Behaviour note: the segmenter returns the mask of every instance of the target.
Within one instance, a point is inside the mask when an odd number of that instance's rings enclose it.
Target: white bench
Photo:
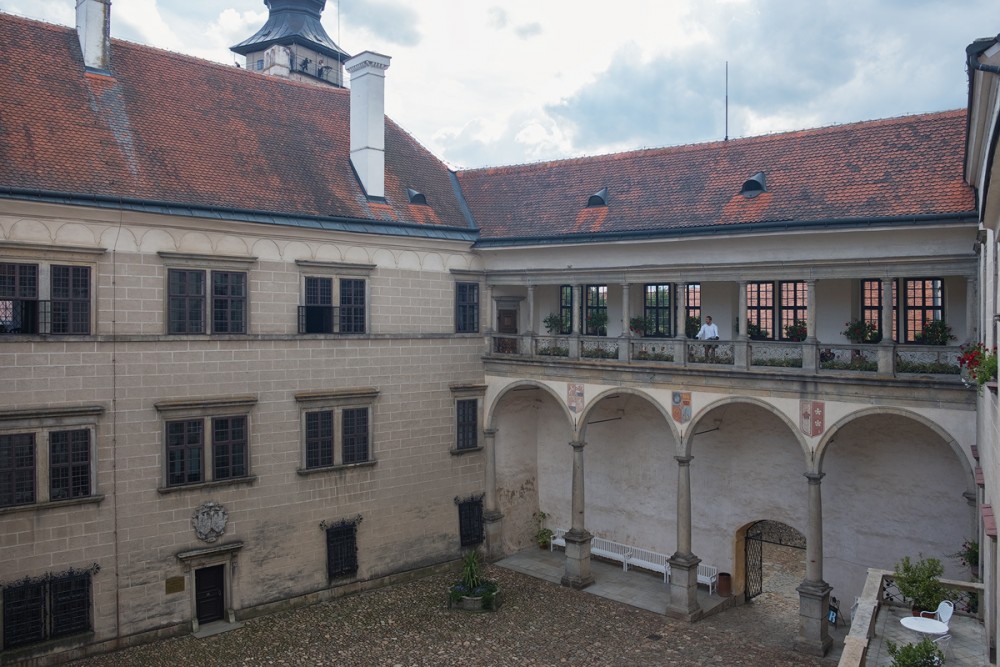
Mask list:
[[[664,574],[663,575],[664,584],[668,581],[670,570],[670,566],[668,562],[669,556],[652,551],[635,547],[628,547],[627,556],[625,564],[626,572],[629,566],[636,567]]]
[[[707,585],[709,594],[713,594],[716,592],[718,573],[718,568],[714,566],[699,564],[697,579],[698,583]]]
[[[557,528],[553,530],[553,535],[550,541],[550,552],[554,551],[554,546],[559,546],[565,549],[565,537],[566,530]]]
[[[627,553],[630,548],[626,545],[603,538],[593,537],[591,541],[591,555],[593,555],[623,563],[623,570],[627,572]]]

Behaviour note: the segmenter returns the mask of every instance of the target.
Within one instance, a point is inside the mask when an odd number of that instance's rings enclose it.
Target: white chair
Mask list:
[[[948,655],[948,650],[952,636],[949,634],[944,634],[932,640],[944,656],[943,662],[947,661]]]
[[[954,611],[954,605],[951,601],[945,600],[940,603],[936,611],[932,612],[926,611],[920,612],[920,616],[924,617],[933,618],[948,626]]]

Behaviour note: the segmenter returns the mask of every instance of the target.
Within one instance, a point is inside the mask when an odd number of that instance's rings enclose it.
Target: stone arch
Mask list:
[[[484,408],[484,421],[488,430],[496,427],[495,420],[495,410],[501,399],[512,391],[528,387],[542,390],[553,398],[562,409],[567,421],[567,425],[574,436],[578,437],[576,420],[566,404],[565,400],[556,393],[550,386],[534,380],[525,379],[512,382],[502,388]]]
[[[787,428],[789,433],[795,438],[803,453],[807,466],[811,456],[810,447],[796,424],[783,412],[775,406],[758,398],[746,396],[734,396],[720,399],[705,406],[694,416],[684,434],[681,446],[683,455],[690,456],[694,436],[698,434],[698,426],[712,411],[730,404],[746,404],[755,406],[763,409],[779,419]]]
[[[587,402],[584,410],[580,416],[578,438],[586,441],[587,418],[603,399],[612,395],[627,394],[643,399],[661,414],[676,442],[681,443],[681,435],[668,410],[658,401],[650,395],[642,390],[628,387],[614,387],[602,391],[596,396]]]
[[[909,419],[926,427],[940,437],[952,450],[960,461],[968,463],[967,457],[961,446],[951,434],[935,422],[920,414],[907,409],[891,406],[878,406],[865,408],[848,414],[829,427],[818,443],[815,458],[815,472],[821,472],[823,459],[839,432],[848,425],[862,418],[877,415],[892,415]]]

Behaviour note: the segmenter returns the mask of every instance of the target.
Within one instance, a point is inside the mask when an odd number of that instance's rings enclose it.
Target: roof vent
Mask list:
[[[753,198],[762,193],[767,191],[766,184],[766,180],[764,172],[757,172],[743,183],[740,194],[747,198]]]
[[[426,196],[422,193],[415,190],[411,188],[407,188],[407,194],[408,200],[410,204],[423,205],[427,205]]]
[[[608,191],[607,187],[602,188],[602,189],[590,196],[587,202],[587,207],[607,206],[607,201]]]

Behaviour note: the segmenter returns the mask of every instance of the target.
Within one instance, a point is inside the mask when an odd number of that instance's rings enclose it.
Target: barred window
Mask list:
[[[50,455],[49,459],[50,469],[50,500],[58,500],[89,496],[91,475],[90,454],[90,432],[87,428],[69,431],[54,431],[49,434]]]
[[[350,464],[364,462],[369,460],[369,438],[368,407],[344,409],[342,415],[342,436],[343,458],[344,464]]]
[[[357,542],[357,521],[345,521],[326,528],[327,556],[327,567],[329,579],[355,575],[358,569]]]
[[[457,436],[456,449],[472,449],[478,446],[478,399],[463,399],[456,402]]]
[[[481,544],[484,540],[483,507],[482,495],[462,500],[455,499],[458,505],[459,517],[460,543],[463,547]]]
[[[35,502],[35,433],[23,433],[19,434],[0,435],[0,507],[30,504]]]
[[[456,282],[455,323],[456,333],[477,333],[479,329],[479,283]]]
[[[67,573],[26,580],[5,586],[2,590],[3,604],[3,649],[11,649],[61,637],[92,630],[92,571],[71,571]]]

